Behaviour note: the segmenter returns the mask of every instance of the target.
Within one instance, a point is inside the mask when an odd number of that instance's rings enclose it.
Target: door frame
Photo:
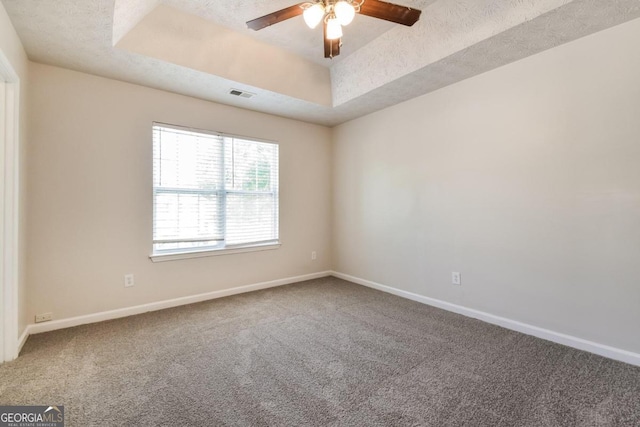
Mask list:
[[[4,99],[0,99],[4,106],[0,123],[0,174],[3,178],[0,193],[0,301],[1,312],[0,321],[0,362],[14,360],[18,355],[18,311],[19,237],[19,122],[20,79],[6,56],[0,49],[0,82],[4,87]]]

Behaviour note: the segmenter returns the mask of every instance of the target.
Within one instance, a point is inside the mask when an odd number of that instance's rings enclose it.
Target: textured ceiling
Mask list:
[[[392,105],[600,30],[640,17],[640,0],[399,0],[395,2],[424,10],[421,20],[410,29],[361,15],[345,29],[343,54],[333,61],[322,58],[322,30],[310,31],[298,17],[257,32],[245,28],[246,21],[294,4],[290,0],[1,0],[32,60],[218,102],[331,126]],[[239,88],[257,94],[251,100],[228,95],[229,88]]]

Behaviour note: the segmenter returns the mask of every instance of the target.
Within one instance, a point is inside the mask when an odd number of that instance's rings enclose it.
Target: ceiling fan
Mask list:
[[[324,29],[324,58],[332,58],[340,54],[341,39],[343,34],[342,27],[348,25],[357,13],[408,26],[415,24],[420,18],[421,10],[377,0],[313,0],[294,5],[286,8],[249,21],[246,23],[249,28],[257,31],[272,25],[302,14],[307,25],[313,29],[322,21]]]

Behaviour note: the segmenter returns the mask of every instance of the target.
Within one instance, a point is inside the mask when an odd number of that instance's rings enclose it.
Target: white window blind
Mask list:
[[[154,201],[153,244],[154,254],[232,248],[278,243],[278,145],[238,137],[162,124],[153,123],[153,197]]]

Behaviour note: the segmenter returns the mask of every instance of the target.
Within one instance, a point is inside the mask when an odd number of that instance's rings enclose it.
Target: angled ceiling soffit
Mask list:
[[[571,0],[552,0],[538,1],[504,0],[499,2],[484,0],[459,0],[455,1],[438,1],[431,5],[423,12],[421,20],[411,28],[398,26],[379,37],[332,68],[333,104],[338,106],[419,70],[425,69],[454,54],[464,52],[468,58],[472,58],[474,46],[512,28],[571,2]],[[351,77],[358,70],[370,70],[360,76],[358,85],[354,85]],[[477,58],[481,63],[484,58]]]
[[[113,18],[113,32],[112,43],[115,47],[120,40],[144,18],[148,14],[158,6],[160,0],[115,0]]]
[[[114,41],[118,32],[130,26],[131,22],[138,21],[115,43],[117,48],[216,76],[236,82],[251,88],[257,88],[327,107],[332,106],[330,73],[328,69],[280,48],[260,41],[199,17],[162,4],[155,4],[150,11],[139,17],[143,10],[151,6],[148,0],[140,0],[136,14],[114,11]],[[117,24],[119,17],[125,17],[128,22]]]

